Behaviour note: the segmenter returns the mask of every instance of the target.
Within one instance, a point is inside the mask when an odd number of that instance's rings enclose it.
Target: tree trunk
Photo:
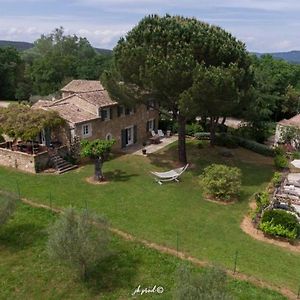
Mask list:
[[[215,118],[211,116],[210,119],[210,145],[213,147],[215,144],[215,140],[216,132],[215,134],[216,129],[216,125]]]
[[[104,179],[104,177],[102,171],[102,167],[103,163],[101,157],[97,157],[95,160],[95,167],[94,180],[97,181],[103,181]]]
[[[178,119],[178,150],[179,160],[180,162],[185,164],[187,163],[186,146],[186,137],[185,133],[186,125],[186,120],[179,112]]]
[[[221,124],[224,125],[225,125],[226,119],[226,117],[223,117]]]

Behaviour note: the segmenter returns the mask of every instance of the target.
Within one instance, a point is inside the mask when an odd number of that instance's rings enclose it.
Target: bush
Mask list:
[[[200,149],[204,148],[204,144],[203,141],[199,140],[196,141],[196,146]]]
[[[238,141],[236,137],[231,135],[228,135],[223,133],[221,134],[216,135],[215,141],[216,145],[225,147],[230,148],[237,148],[238,146]]]
[[[181,266],[177,272],[177,279],[174,296],[174,299],[179,300],[183,300],[190,299],[188,300],[209,299],[232,299],[230,292],[227,285],[227,276],[225,271],[217,267],[209,267],[205,268],[201,274],[192,272],[191,268],[185,266]]]
[[[203,132],[203,130],[202,126],[197,123],[193,123],[191,124],[187,124],[186,127],[186,135],[193,136],[195,135],[195,133]]]
[[[266,192],[262,192],[255,194],[255,198],[257,207],[260,212],[267,207],[270,203],[270,198],[268,193]]]
[[[268,156],[272,156],[273,157],[275,155],[274,150],[267,146],[263,144],[258,143],[254,141],[246,139],[239,137],[237,137],[238,143],[240,146],[252,151],[258,153],[262,155]]]
[[[283,177],[281,173],[277,172],[275,172],[273,176],[272,181],[271,181],[273,186],[276,187],[280,186],[281,182]]]
[[[76,215],[75,210],[70,208],[66,210],[54,224],[49,229],[49,238],[47,247],[50,257],[75,269],[80,277],[85,280],[90,272],[95,266],[99,262],[108,255],[108,227],[106,222],[104,219],[92,216],[87,211],[83,211],[80,215]],[[96,224],[98,228],[94,228]]]
[[[293,240],[299,237],[300,231],[300,226],[296,216],[290,213],[283,210],[269,210],[264,213],[261,220],[260,229],[264,232],[276,236],[285,237]]]
[[[196,132],[194,135],[194,137],[200,140],[206,140],[210,139],[210,133],[206,132]]]
[[[274,159],[274,164],[277,169],[283,169],[288,167],[288,159],[284,156],[286,155],[277,154]]]
[[[10,218],[13,214],[16,208],[17,200],[17,198],[7,194],[0,194],[0,226],[5,224]]]
[[[296,151],[298,152],[293,152],[292,154],[292,158],[295,159],[300,159],[300,152]]]
[[[205,192],[210,195],[219,200],[229,201],[230,200],[238,197],[240,193],[241,187],[241,171],[237,168],[233,167],[229,167],[225,165],[212,164],[212,165],[204,169],[203,175],[201,177],[201,183],[203,187]]]

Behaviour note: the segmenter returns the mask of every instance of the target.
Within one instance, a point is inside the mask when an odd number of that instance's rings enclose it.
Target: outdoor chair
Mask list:
[[[160,138],[164,138],[165,136],[165,135],[162,130],[158,129],[158,135]]]
[[[179,182],[178,178],[188,167],[189,164],[187,164],[183,167],[175,169],[165,172],[149,172],[155,176],[155,181],[161,185],[162,185],[162,182],[173,181]]]

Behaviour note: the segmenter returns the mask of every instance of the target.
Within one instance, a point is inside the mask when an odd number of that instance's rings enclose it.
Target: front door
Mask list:
[[[126,146],[132,145],[134,142],[134,133],[133,126],[131,127],[126,128]]]

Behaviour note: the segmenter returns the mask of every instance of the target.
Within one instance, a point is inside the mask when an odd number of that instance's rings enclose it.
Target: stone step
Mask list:
[[[70,167],[62,169],[63,170],[58,170],[58,174],[61,174],[66,172],[77,168],[79,166],[75,165],[70,165]]]

